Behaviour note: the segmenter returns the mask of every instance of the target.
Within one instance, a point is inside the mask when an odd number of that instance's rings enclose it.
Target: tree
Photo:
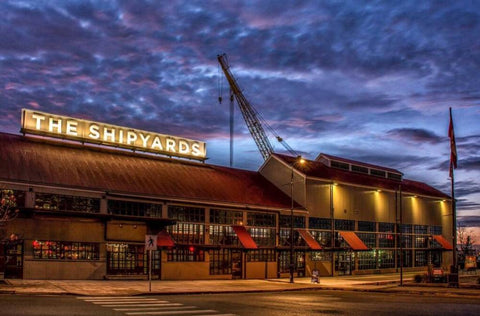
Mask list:
[[[19,210],[17,207],[16,197],[15,196],[13,190],[7,189],[0,189],[0,238],[5,237],[6,229],[7,224],[18,216]]]
[[[457,233],[457,244],[460,248],[458,254],[458,264],[462,270],[465,266],[465,260],[467,256],[475,256],[474,241],[475,237],[472,230],[467,231],[467,229],[463,226],[459,226]]]

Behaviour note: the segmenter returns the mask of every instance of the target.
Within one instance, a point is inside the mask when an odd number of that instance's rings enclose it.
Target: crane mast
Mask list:
[[[243,117],[252,136],[264,160],[268,158],[273,151],[273,148],[257,116],[256,112],[245,97],[238,85],[232,73],[230,72],[228,63],[226,59],[226,54],[216,56],[219,62],[237,102]]]

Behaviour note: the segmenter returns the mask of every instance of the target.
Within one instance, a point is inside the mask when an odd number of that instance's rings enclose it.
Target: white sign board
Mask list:
[[[157,250],[157,235],[146,235],[145,238],[145,250]]]

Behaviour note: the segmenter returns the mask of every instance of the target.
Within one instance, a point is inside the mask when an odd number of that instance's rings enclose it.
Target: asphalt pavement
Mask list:
[[[310,278],[295,278],[294,283],[290,283],[288,278],[278,279],[232,280],[188,280],[182,281],[152,280],[150,284],[149,280],[37,280],[7,279],[0,283],[0,294],[52,295],[116,296],[121,295],[146,295],[151,294],[159,295],[221,293],[238,293],[288,291],[315,290],[340,290],[401,293],[410,293],[453,296],[452,295],[480,297],[480,286],[478,282],[479,274],[461,275],[458,288],[453,288],[444,283],[414,283],[414,277],[418,272],[403,273],[403,286],[400,286],[400,277],[399,273],[355,276],[320,277],[319,283],[312,283]]]

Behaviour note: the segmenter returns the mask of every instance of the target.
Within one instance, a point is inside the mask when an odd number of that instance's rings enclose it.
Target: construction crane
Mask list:
[[[235,78],[229,68],[226,54],[216,56],[230,86],[231,91],[237,101],[240,110],[250,132],[264,160],[266,160],[274,151],[272,146],[264,130],[263,124],[274,136],[287,150],[291,154],[295,157],[298,156],[297,152],[290,147],[274,130],[262,117],[258,111],[250,104],[243,94]],[[221,103],[222,99],[220,95],[219,102]]]

